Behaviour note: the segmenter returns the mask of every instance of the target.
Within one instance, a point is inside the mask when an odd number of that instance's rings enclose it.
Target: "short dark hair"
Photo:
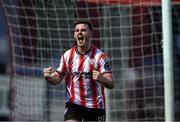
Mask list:
[[[90,21],[86,19],[79,19],[75,21],[74,22],[74,29],[76,25],[79,24],[87,24],[91,31],[93,30],[93,27],[91,21]]]

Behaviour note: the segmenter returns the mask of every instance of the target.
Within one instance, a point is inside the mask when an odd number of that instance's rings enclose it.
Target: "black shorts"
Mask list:
[[[106,117],[105,111],[104,109],[100,109],[88,108],[75,104],[68,102],[67,101],[65,109],[65,113],[64,117],[65,121],[67,120],[74,119],[72,120],[83,121],[99,121],[103,122],[105,121],[105,117]]]

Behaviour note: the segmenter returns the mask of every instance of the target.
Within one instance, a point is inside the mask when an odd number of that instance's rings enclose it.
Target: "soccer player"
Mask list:
[[[112,75],[109,64],[109,61],[106,55],[102,51],[95,47],[92,43],[93,28],[91,22],[87,20],[81,19],[74,22],[74,38],[76,42],[76,45],[64,53],[61,57],[59,66],[55,72],[52,72],[52,68],[50,67],[44,69],[44,76],[47,81],[53,84],[57,84],[61,82],[64,77],[66,84],[66,102],[64,119],[68,122],[83,121],[105,121],[105,100],[104,87],[111,89],[114,87],[114,82],[112,78]]]

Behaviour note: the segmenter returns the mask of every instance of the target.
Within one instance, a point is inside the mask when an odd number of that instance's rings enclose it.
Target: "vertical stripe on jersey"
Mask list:
[[[75,97],[75,93],[74,88],[75,90],[74,85],[74,81],[73,83],[74,75],[71,74],[72,72],[73,60],[75,52],[75,48],[73,48],[70,50],[69,59],[68,65],[69,69],[69,72],[71,77],[70,78],[71,87],[70,88],[71,93],[70,98],[70,102],[74,102]]]
[[[61,57],[59,66],[57,70],[56,69],[57,72],[62,74],[65,75],[66,68],[66,64],[64,56],[64,53]]]
[[[64,54],[62,57],[62,63],[63,61],[62,66],[63,64],[61,71],[64,75],[65,73],[66,67],[66,63],[64,58]]]
[[[93,108],[98,108],[97,92],[97,90],[96,81],[91,78],[90,85],[91,83],[92,95],[93,102],[92,105],[93,103]],[[95,61],[94,63],[94,57],[96,53],[97,49],[93,46],[90,58],[89,69],[90,73],[91,71],[91,74],[94,69],[94,65]]]
[[[86,106],[86,104],[84,96],[84,92],[85,92],[84,88],[84,84],[83,81],[84,83],[83,78],[81,75],[81,74],[83,71],[83,67],[85,59],[85,55],[81,55],[83,56],[80,56],[79,65],[78,66],[78,70],[80,74],[78,75],[80,75],[79,78],[78,83],[79,83],[80,97],[80,103],[82,106]]]
[[[101,59],[106,57],[106,55],[105,54],[101,54],[98,59],[98,71],[102,72],[100,71],[102,67],[100,63],[100,61]],[[104,109],[106,106],[106,102],[104,90],[104,86],[101,82],[101,88],[103,97],[104,105]]]
[[[68,74],[67,74],[65,78],[66,86],[66,101],[68,98],[67,99],[68,95],[70,95],[68,91],[69,83],[70,78]]]

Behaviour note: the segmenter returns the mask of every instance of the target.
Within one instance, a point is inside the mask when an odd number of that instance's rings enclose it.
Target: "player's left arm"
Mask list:
[[[92,78],[97,81],[101,82],[105,87],[109,89],[113,89],[114,87],[114,82],[112,77],[112,73],[107,73],[101,74],[99,71],[93,70],[93,73]]]

